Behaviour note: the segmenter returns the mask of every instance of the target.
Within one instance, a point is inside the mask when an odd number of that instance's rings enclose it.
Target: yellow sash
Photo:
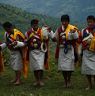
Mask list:
[[[38,35],[39,33],[40,35],[41,41],[43,41],[43,36],[42,31],[39,27],[37,30]],[[32,32],[29,37],[29,39],[35,35],[35,32]]]
[[[14,34],[11,34],[11,37],[15,40],[16,40],[18,35],[22,37],[24,40],[25,38],[25,36],[21,33],[23,32],[18,31],[20,30],[14,29]]]
[[[68,35],[71,30],[74,30],[78,28],[72,25],[68,24],[68,25],[65,32],[66,32],[66,40],[68,40]]]
[[[94,36],[91,41],[89,49],[90,51],[94,51],[95,53],[95,36]]]
[[[23,71],[22,69],[24,77],[25,78],[27,78],[28,72],[28,62],[26,58],[27,58],[27,47],[25,47],[21,49],[22,53],[21,51],[22,55],[22,59],[23,65]],[[18,35],[23,38],[24,41],[25,37],[22,33],[23,32],[18,31],[20,30],[14,29],[14,34],[11,34],[11,37],[15,40],[19,39],[18,38]]]

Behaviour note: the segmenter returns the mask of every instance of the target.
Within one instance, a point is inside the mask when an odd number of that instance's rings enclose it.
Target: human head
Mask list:
[[[89,27],[91,28],[95,27],[95,17],[93,15],[89,15],[87,18],[87,22]]]
[[[4,22],[6,23],[3,23],[3,27],[7,32],[12,33],[13,31],[13,27],[12,23],[8,22]]]
[[[32,21],[31,19],[31,27],[35,30],[39,29],[38,28],[38,24],[40,22],[36,19],[33,19]]]
[[[61,22],[64,27],[67,27],[70,21],[69,15],[65,14],[66,15],[62,15],[61,18]]]

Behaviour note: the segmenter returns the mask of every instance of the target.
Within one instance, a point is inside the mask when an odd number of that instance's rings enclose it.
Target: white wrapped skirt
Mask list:
[[[10,51],[10,55],[11,55],[10,59],[10,63],[13,70],[17,71],[22,69],[23,66],[22,59],[20,51]]]
[[[37,70],[43,70],[44,68],[44,63],[45,53],[40,50],[31,50],[29,53],[30,66],[31,70],[34,70],[32,71]]]
[[[74,50],[72,46],[71,49],[69,49],[67,54],[64,53],[64,48],[60,48],[59,54],[58,65],[58,70],[63,71],[74,71]]]
[[[84,50],[83,52],[82,65],[82,74],[91,75],[95,75],[95,52],[87,51],[89,50]]]

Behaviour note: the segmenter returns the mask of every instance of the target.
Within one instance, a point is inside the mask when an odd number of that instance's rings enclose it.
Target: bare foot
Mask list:
[[[88,86],[88,87],[84,89],[87,91],[91,89],[92,88]]]
[[[34,86],[40,85],[37,83],[39,82],[34,82],[33,85]]]
[[[39,84],[40,86],[44,86],[45,85],[44,82],[40,81]]]
[[[67,86],[67,88],[70,88],[71,87],[71,83],[68,83]]]
[[[20,85],[22,83],[20,81],[16,81],[15,83],[14,81],[14,85]]]
[[[16,81],[16,79],[14,79],[9,82],[11,83],[15,83]]]
[[[64,88],[68,88],[66,83],[64,86]]]

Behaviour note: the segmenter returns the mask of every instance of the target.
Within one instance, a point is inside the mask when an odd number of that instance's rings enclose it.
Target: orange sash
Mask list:
[[[23,71],[22,69],[24,77],[25,78],[27,78],[28,74],[28,69],[29,59],[28,61],[27,56],[28,48],[27,47],[23,47],[22,50],[22,57],[23,67]]]
[[[91,41],[90,45],[89,50],[95,52],[95,36],[94,36]]]
[[[1,74],[4,70],[4,64],[3,60],[2,51],[0,51],[0,72]]]
[[[47,47],[47,52],[45,53],[44,66],[46,70],[50,69],[49,62],[49,43],[48,39],[46,43]]]

